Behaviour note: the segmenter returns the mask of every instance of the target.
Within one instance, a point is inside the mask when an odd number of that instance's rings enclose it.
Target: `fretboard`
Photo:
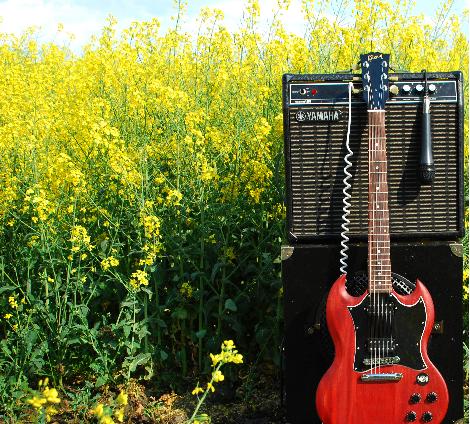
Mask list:
[[[388,293],[392,291],[391,274],[390,249],[389,222],[386,145],[385,122],[385,110],[374,110],[368,112],[369,158],[369,200],[368,211],[369,215],[368,232],[368,265],[369,291],[373,293],[384,292]]]

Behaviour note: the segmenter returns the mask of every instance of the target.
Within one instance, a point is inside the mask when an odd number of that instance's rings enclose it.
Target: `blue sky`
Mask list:
[[[79,50],[93,34],[97,34],[104,23],[107,16],[112,13],[118,20],[120,29],[125,27],[135,20],[147,20],[158,16],[164,30],[170,25],[174,25],[170,18],[175,12],[174,0],[142,0],[138,1],[124,0],[0,0],[0,15],[2,19],[0,26],[0,31],[7,32],[20,33],[29,26],[36,25],[41,27],[39,38],[45,41],[53,40],[60,42],[61,36],[57,34],[57,28],[58,22],[64,24],[65,32],[74,33],[76,38],[71,44],[73,50]],[[183,29],[193,33],[198,28],[197,17],[202,7],[216,7],[222,10],[225,16],[224,23],[231,30],[235,30],[241,22],[244,0],[188,0],[188,9],[184,21]],[[291,5],[288,12],[283,17],[284,26],[288,31],[303,35],[304,27],[297,22],[303,22],[301,14],[301,0],[291,0]],[[415,12],[425,14],[428,22],[432,21],[440,1],[426,0],[416,0]],[[261,10],[261,24],[267,20],[278,0],[260,0]],[[454,0],[453,10],[460,14],[466,6],[465,0]],[[464,26],[468,31],[468,23]]]

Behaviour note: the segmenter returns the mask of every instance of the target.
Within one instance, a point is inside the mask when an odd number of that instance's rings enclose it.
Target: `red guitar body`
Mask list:
[[[392,290],[391,294],[404,310],[418,304],[425,313],[425,321],[420,321],[418,342],[423,368],[415,369],[399,364],[380,366],[379,373],[399,373],[403,375],[399,381],[365,382],[360,379],[362,374],[370,374],[371,370],[358,372],[354,370],[356,351],[360,348],[356,343],[356,325],[351,312],[352,308],[363,305],[369,295],[368,290],[360,297],[349,296],[344,285],[346,278],[344,274],[334,284],[329,294],[327,302],[327,324],[335,346],[335,357],[333,363],[320,382],[316,394],[316,405],[318,414],[324,424],[395,424],[413,421],[420,423],[426,422],[441,423],[446,414],[448,403],[448,392],[444,379],[428,357],[427,345],[434,321],[434,309],[431,297],[424,285],[418,279],[415,290],[409,295],[403,296]],[[421,398],[417,403],[409,399],[416,393]],[[435,394],[437,399],[427,398],[430,393]],[[414,420],[409,417],[409,413],[417,415]]]

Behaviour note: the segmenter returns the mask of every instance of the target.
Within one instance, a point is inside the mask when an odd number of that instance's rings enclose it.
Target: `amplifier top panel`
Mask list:
[[[359,76],[350,74],[313,74],[298,75],[286,74],[284,78],[286,91],[285,100],[288,105],[345,104],[349,102],[348,89],[349,81],[353,82],[356,92],[352,97],[352,103],[364,103],[361,92],[362,84]],[[421,103],[426,90],[423,73],[415,74],[390,74],[390,85],[396,85],[396,95],[391,91],[388,103]],[[431,101],[435,103],[456,103],[458,99],[458,92],[457,81],[462,79],[459,71],[452,73],[433,73],[427,75],[427,91]]]

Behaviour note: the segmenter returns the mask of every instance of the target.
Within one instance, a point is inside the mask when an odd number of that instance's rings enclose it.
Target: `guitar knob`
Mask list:
[[[438,398],[437,394],[434,392],[430,392],[426,397],[426,401],[431,403],[435,402]]]
[[[395,94],[393,95],[397,95],[399,93],[399,89],[397,85],[391,85],[389,89],[390,93]]]
[[[417,416],[416,412],[412,411],[411,411],[407,413],[405,419],[408,422],[414,422],[416,420]]]
[[[410,398],[410,402],[411,404],[415,404],[419,403],[421,399],[421,395],[418,393],[413,393]]]
[[[428,422],[432,421],[433,417],[431,412],[428,411],[426,412],[422,415],[422,419],[424,422]]]

